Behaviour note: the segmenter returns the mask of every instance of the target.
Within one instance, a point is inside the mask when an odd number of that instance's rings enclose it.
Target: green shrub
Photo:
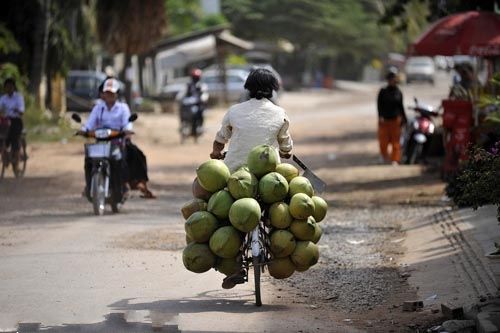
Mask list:
[[[456,175],[448,184],[446,188],[446,193],[454,202],[458,207],[472,207],[475,209],[484,205],[492,204],[497,205],[497,218],[500,222],[500,142],[497,142],[495,146],[488,150],[478,147],[474,147],[469,150],[469,158],[460,168]]]

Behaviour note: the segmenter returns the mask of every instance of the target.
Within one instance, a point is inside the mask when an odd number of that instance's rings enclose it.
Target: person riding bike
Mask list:
[[[93,108],[87,120],[86,124],[81,127],[80,134],[85,135],[88,131],[92,131],[101,128],[108,128],[125,132],[131,134],[132,125],[129,121],[130,114],[130,110],[127,104],[118,101],[119,83],[115,78],[109,78],[104,83],[101,96],[103,101],[96,104]],[[113,185],[117,193],[123,193],[125,189],[124,184],[126,180],[126,170],[125,159],[111,160],[111,170],[114,178]],[[85,194],[90,199],[90,185],[92,169],[92,161],[86,157],[84,166],[86,183]],[[121,146],[123,152],[123,139],[116,139],[115,143]]]
[[[155,199],[156,197],[149,189],[147,183],[149,181],[146,156],[138,146],[133,143],[130,136],[125,136],[125,150],[126,166],[127,170],[125,179],[132,190],[138,190],[142,193],[141,197],[147,199]],[[95,104],[104,103],[104,85],[107,79],[114,78],[109,76],[98,86],[98,94],[99,98]]]
[[[270,102],[274,91],[279,91],[279,84],[275,75],[269,70],[262,68],[258,68],[250,72],[244,86],[249,92],[250,99],[245,102],[231,106],[223,118],[222,123],[213,143],[213,149],[209,156],[214,159],[223,159],[232,173],[247,162],[247,157],[252,148],[258,145],[267,144],[275,147],[281,157],[290,159],[293,146],[293,141],[289,132],[290,121],[284,109]],[[226,277],[221,286],[226,289],[232,288],[239,283],[243,283],[246,272],[242,270],[236,274]],[[224,146],[229,143],[227,154],[223,154]]]
[[[191,81],[186,85],[184,90],[181,91],[177,94],[176,99],[180,104],[180,113],[181,121],[188,118],[191,123],[191,135],[195,137],[199,135],[199,130],[202,128],[204,120],[203,114],[206,108],[206,104],[209,97],[206,84],[205,84],[200,81],[202,74],[202,70],[198,68],[194,68],[190,73]],[[194,112],[193,111],[193,106],[195,107]]]
[[[6,142],[6,147],[11,147],[12,157],[15,161],[19,159],[20,141],[23,129],[23,125],[22,116],[25,110],[25,106],[23,97],[17,90],[15,81],[11,78],[7,78],[4,83],[4,88],[5,94],[0,97],[0,113],[4,113],[10,122],[10,126],[7,133]]]

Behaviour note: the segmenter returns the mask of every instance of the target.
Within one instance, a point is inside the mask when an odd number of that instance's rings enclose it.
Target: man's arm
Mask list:
[[[222,152],[225,146],[225,144],[215,141],[213,143],[213,150],[211,154],[210,152],[210,157],[213,159],[223,159],[224,155],[223,156]]]

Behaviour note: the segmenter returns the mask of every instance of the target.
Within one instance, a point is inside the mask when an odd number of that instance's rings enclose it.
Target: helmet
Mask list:
[[[386,79],[391,79],[397,77],[399,71],[398,71],[397,67],[393,66],[392,66],[388,68],[386,75]]]
[[[201,77],[202,73],[201,69],[197,68],[194,68],[191,72],[191,77],[194,78],[199,79]]]

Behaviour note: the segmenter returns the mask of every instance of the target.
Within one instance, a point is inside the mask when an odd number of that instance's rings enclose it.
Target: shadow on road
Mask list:
[[[212,290],[200,294],[195,298],[186,298],[178,300],[164,300],[141,303],[130,303],[134,299],[123,299],[108,306],[115,311],[105,315],[103,322],[84,324],[64,324],[60,326],[54,326],[46,327],[39,323],[20,323],[16,332],[23,333],[45,332],[50,333],[64,333],[119,332],[131,333],[136,332],[178,332],[177,317],[180,313],[194,313],[209,312],[232,313],[247,313],[277,311],[286,311],[288,307],[281,305],[264,305],[258,308],[252,303],[241,299],[241,297],[253,297],[253,293],[235,295],[219,290]],[[235,297],[239,299],[230,299]]]

